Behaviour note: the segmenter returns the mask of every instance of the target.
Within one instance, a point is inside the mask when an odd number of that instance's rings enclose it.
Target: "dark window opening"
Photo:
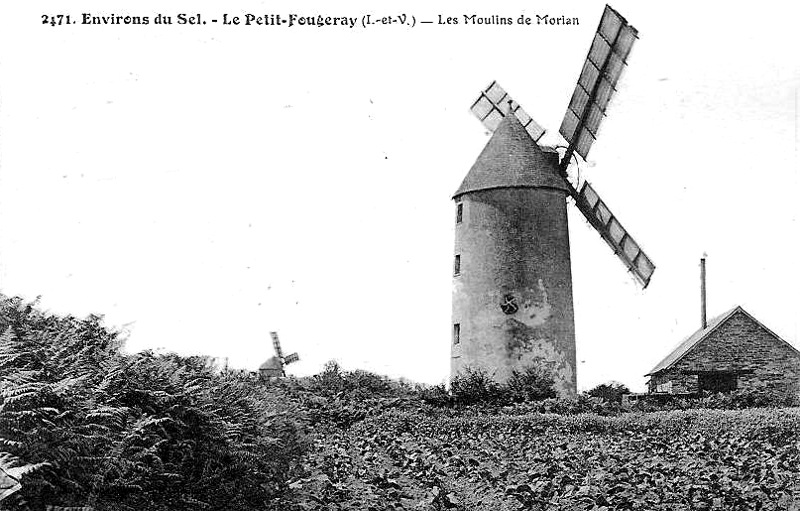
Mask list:
[[[453,325],[453,344],[456,345],[460,343],[460,325],[461,324],[457,323]]]
[[[454,275],[456,276],[460,275],[461,266],[461,262],[460,255],[455,255],[454,264]]]
[[[707,373],[702,373],[698,375],[698,386],[700,391],[719,392],[730,392],[736,390],[737,386],[737,377],[735,373],[721,372],[711,372]]]
[[[461,223],[463,218],[463,203],[458,203],[457,205],[456,218],[456,223]]]
[[[516,297],[511,294],[506,294],[503,298],[503,300],[500,305],[501,309],[505,314],[510,315],[515,313],[518,311],[519,307],[516,301]]]

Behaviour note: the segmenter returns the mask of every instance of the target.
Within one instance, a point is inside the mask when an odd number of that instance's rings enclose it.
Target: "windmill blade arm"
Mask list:
[[[487,88],[483,90],[471,106],[470,110],[483,124],[490,132],[494,132],[509,110],[514,113],[533,140],[537,143],[546,131],[494,80]]]
[[[608,208],[588,182],[585,182],[576,198],[576,205],[589,222],[609,245],[618,257],[631,272],[643,288],[647,288],[655,268],[651,260],[643,251]]]
[[[595,35],[559,131],[569,144],[565,159],[561,165],[564,169],[568,166],[571,155],[576,152],[585,160],[592,145],[596,139],[603,118],[625,67],[631,50],[638,37],[638,31],[623,17],[607,4]]]
[[[273,344],[276,355],[281,361],[284,359],[279,339],[277,332],[270,332],[270,334]]]

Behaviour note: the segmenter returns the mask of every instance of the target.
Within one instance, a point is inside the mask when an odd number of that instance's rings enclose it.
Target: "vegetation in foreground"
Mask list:
[[[453,381],[451,388],[414,386],[361,371],[343,371],[333,362],[315,377],[262,382],[247,375],[214,370],[207,360],[149,353],[121,354],[119,335],[103,326],[98,316],[85,319],[51,316],[20,300],[3,298],[0,305],[0,466],[21,478],[22,489],[1,503],[9,509],[67,509],[374,510],[397,509],[447,510],[776,509],[800,509],[800,409],[787,407],[784,397],[738,394],[639,404],[640,410],[625,409],[618,401],[619,386],[607,385],[573,401],[554,398],[548,372],[532,367],[501,386],[477,370]]]
[[[267,389],[243,375],[215,372],[207,360],[146,352],[133,355],[121,354],[119,335],[103,326],[99,317],[80,318],[51,316],[20,300],[3,298],[0,304],[0,446],[2,468],[22,474],[22,489],[1,502],[7,509],[79,509],[116,510],[243,509],[263,510],[282,493],[302,453],[308,449],[308,440],[296,418],[300,414],[273,389]]]
[[[754,396],[707,396],[693,400],[681,399],[664,405],[675,409],[636,413],[622,409],[615,401],[583,396],[576,400],[548,399],[509,404],[501,386],[463,385],[454,388],[488,389],[484,401],[458,404],[463,396],[454,392],[444,405],[435,391],[433,407],[418,397],[430,398],[430,388],[411,392],[408,387],[365,372],[343,372],[331,365],[313,381],[287,380],[271,384],[292,390],[287,394],[313,401],[315,445],[303,459],[305,474],[292,482],[282,505],[287,509],[370,510],[401,509],[448,510],[679,510],[702,509],[735,510],[800,510],[800,409],[783,407],[736,409],[751,401],[780,406],[784,397]],[[464,377],[475,380],[486,376],[475,373]]]

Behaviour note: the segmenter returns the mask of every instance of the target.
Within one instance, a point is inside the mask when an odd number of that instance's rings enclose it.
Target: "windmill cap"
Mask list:
[[[273,356],[259,366],[259,370],[274,369],[281,369],[282,365],[280,360],[277,356]]]
[[[541,148],[530,136],[515,115],[506,115],[464,179],[453,198],[464,194],[481,190],[499,188],[549,188],[569,192],[566,185],[558,170],[558,153],[551,148]]]

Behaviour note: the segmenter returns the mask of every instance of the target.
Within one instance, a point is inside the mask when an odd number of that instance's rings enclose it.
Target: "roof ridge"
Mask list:
[[[745,314],[759,326],[772,336],[778,340],[789,346],[792,350],[799,354],[800,354],[800,350],[784,339],[778,335],[776,333],[766,326],[743,308],[739,306],[743,313]]]
[[[714,331],[739,309],[753,319],[751,315],[744,310],[741,305],[737,305],[723,313],[716,316],[710,321],[708,321],[706,327],[697,330],[684,339],[665,357],[652,369],[644,376],[649,376],[663,370],[667,369],[682,359],[695,347],[704,339]]]

